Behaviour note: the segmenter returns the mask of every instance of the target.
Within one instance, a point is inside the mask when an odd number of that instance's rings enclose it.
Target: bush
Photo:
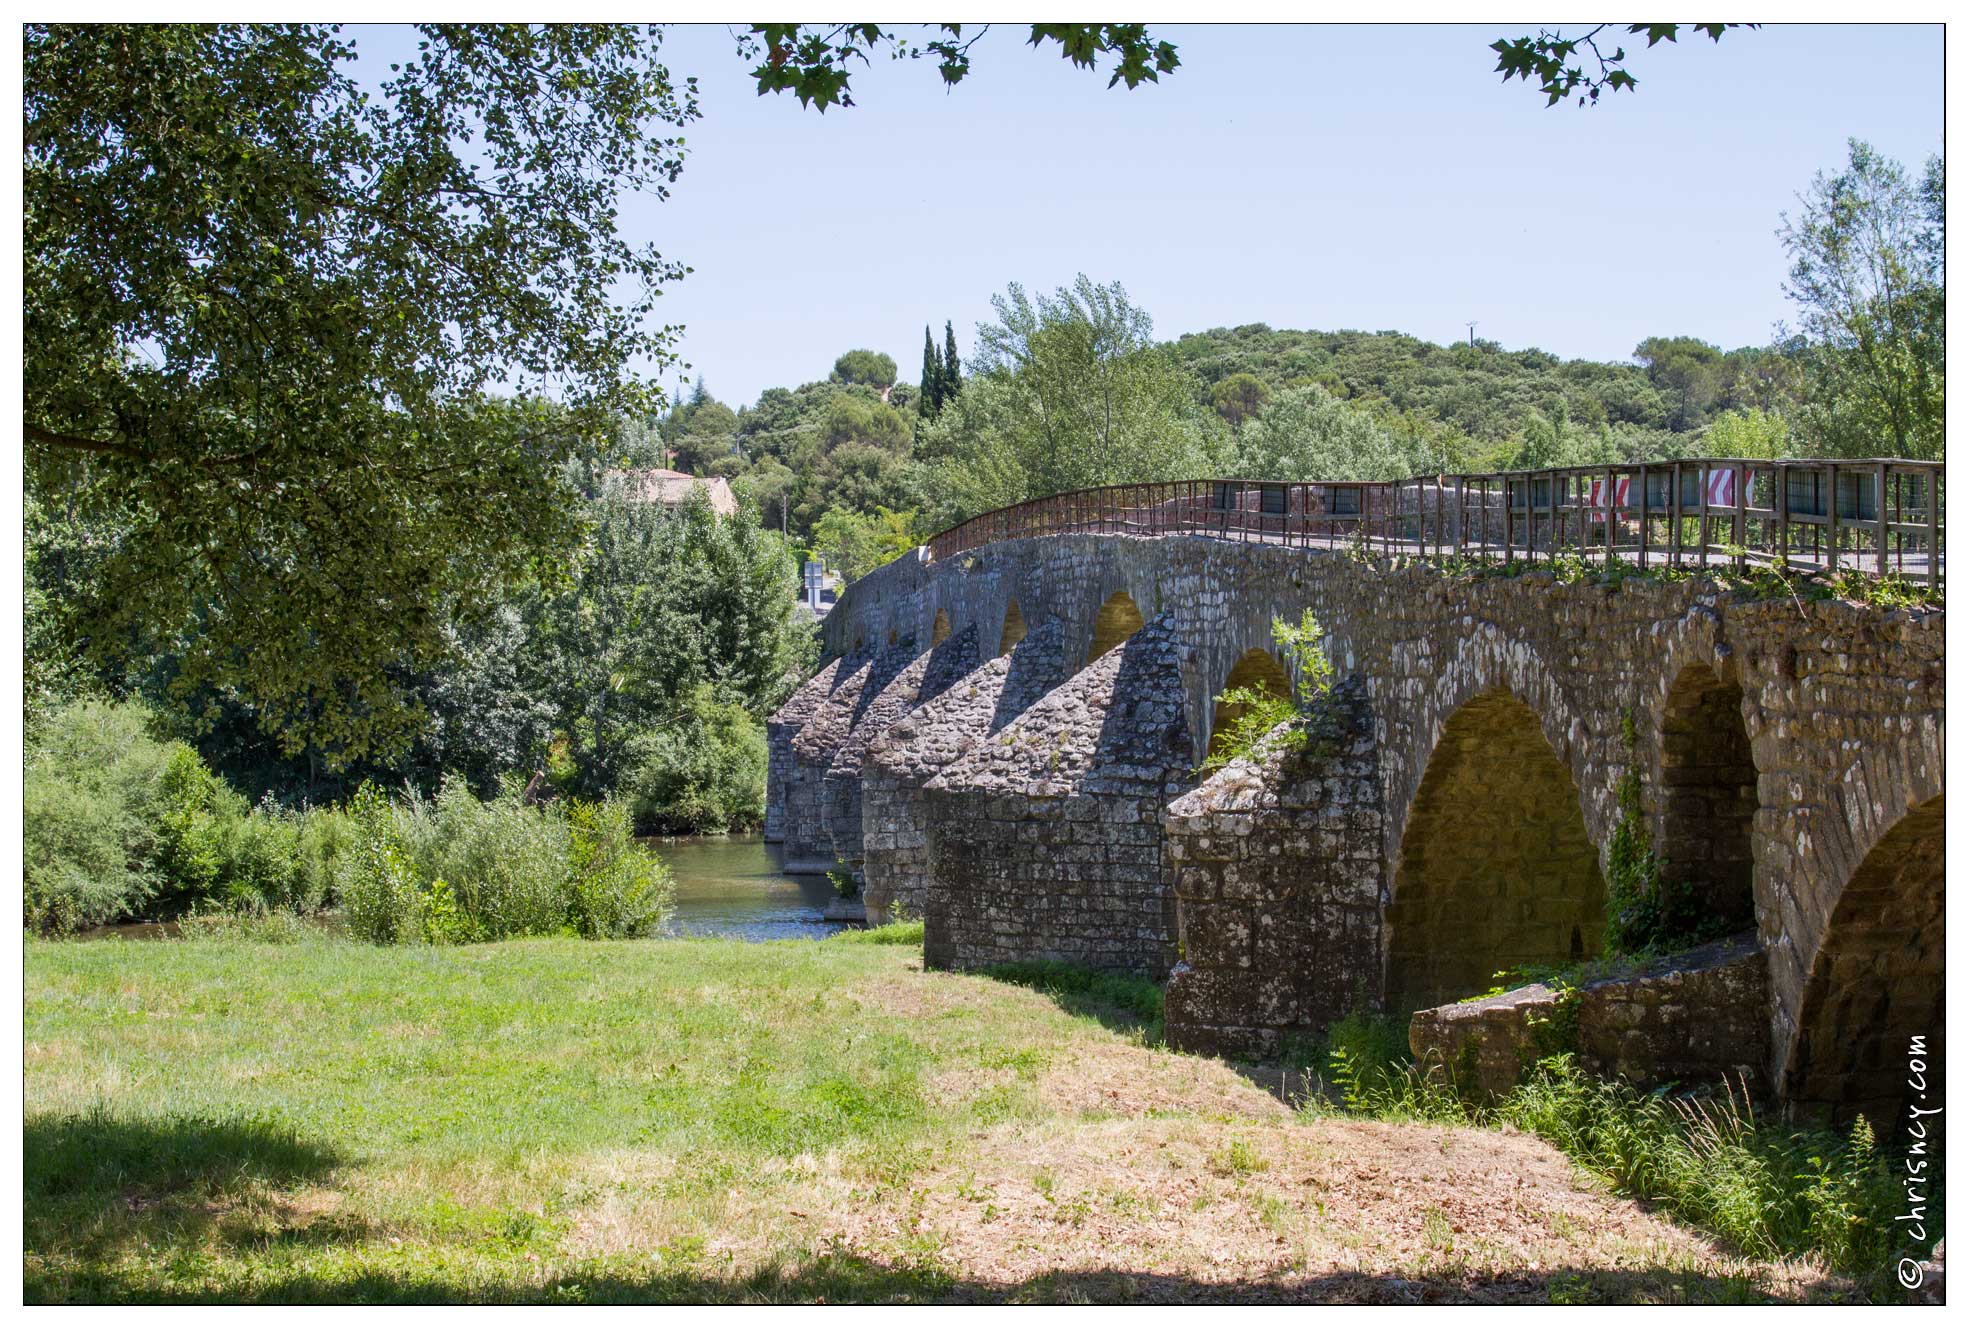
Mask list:
[[[148,713],[140,705],[90,699],[74,702],[46,717],[29,740],[24,768],[23,841],[25,920],[29,926],[47,933],[67,933],[128,917],[152,899],[158,885],[152,858],[165,773],[184,749],[153,737]]]
[[[674,722],[643,740],[643,757],[624,788],[638,828],[653,834],[698,834],[750,829],[763,820],[768,755],[762,726],[739,704],[720,702],[710,686],[699,686],[687,696]]]
[[[366,783],[350,806],[351,845],[338,880],[351,934],[377,943],[464,943],[527,935],[576,934],[589,937],[642,936],[660,928],[670,909],[671,889],[667,869],[635,841],[628,808],[620,803],[530,807],[510,785],[497,799],[481,802],[458,780],[447,780],[434,800],[413,795],[397,803]]]
[[[1892,1220],[1904,1198],[1864,1116],[1843,1133],[1822,1129],[1798,1130],[1757,1122],[1747,1094],[1732,1090],[1719,1097],[1676,1099],[1585,1076],[1569,1055],[1543,1060],[1532,1077],[1499,1106],[1500,1118],[1546,1139],[1639,1199],[1658,1201],[1674,1216],[1719,1234],[1754,1258],[1815,1254],[1834,1267],[1864,1277],[1887,1277],[1898,1229]]]

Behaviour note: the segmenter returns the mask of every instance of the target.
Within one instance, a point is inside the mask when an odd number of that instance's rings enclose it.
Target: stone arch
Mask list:
[[[1259,647],[1247,651],[1234,664],[1217,696],[1236,689],[1244,689],[1281,700],[1290,700],[1292,695],[1290,680],[1284,668],[1272,653]],[[1214,705],[1210,731],[1210,755],[1215,758],[1222,745],[1221,740],[1246,709],[1241,705],[1216,701]]]
[[[1091,663],[1142,628],[1145,620],[1137,604],[1126,590],[1114,592],[1097,610],[1087,662]]]
[[[1787,1072],[1790,1100],[1806,1105],[1867,1112],[1881,1124],[1905,1117],[1904,1104],[1921,1102],[1907,1084],[1911,1040],[1918,1035],[1926,1040],[1927,1105],[1940,1106],[1944,1007],[1944,798],[1939,794],[1909,811],[1880,838],[1845,885],[1826,927],[1806,981],[1795,1048]]]
[[[1027,626],[1017,599],[1011,599],[1008,604],[1003,623],[997,654],[1001,656],[1006,655],[1018,645],[1027,636]]]
[[[1536,714],[1520,699],[1500,689],[1481,693],[1458,708],[1444,725],[1405,821],[1388,915],[1388,995],[1398,1013],[1484,991],[1496,972],[1518,964],[1557,963],[1594,956],[1603,946],[1606,892],[1597,851],[1589,838],[1572,774],[1548,742]]]
[[[1610,772],[1592,762],[1593,734],[1532,643],[1481,622],[1459,638],[1443,664],[1428,663],[1425,673],[1433,680],[1416,696],[1404,696],[1370,673],[1364,678],[1377,716],[1377,739],[1391,751],[1384,772],[1384,856],[1391,865],[1398,859],[1409,812],[1415,807],[1425,768],[1449,721],[1462,706],[1486,693],[1505,692],[1523,702],[1539,719],[1546,742],[1572,774],[1589,838],[1599,844],[1613,831],[1614,801],[1600,786]],[[1345,661],[1346,652],[1329,647],[1329,655],[1338,662]],[[1338,646],[1342,639],[1336,630],[1332,641]]]
[[[939,645],[951,635],[951,625],[948,612],[940,608],[936,614],[933,623],[930,636],[930,642],[932,647]]]
[[[1659,788],[1660,815],[1657,841],[1665,882],[1690,887],[1707,912],[1732,931],[1754,923],[1752,832],[1759,804],[1757,770],[1745,721],[1743,689],[1706,664],[1696,663],[1683,668],[1670,684],[1661,713]]]

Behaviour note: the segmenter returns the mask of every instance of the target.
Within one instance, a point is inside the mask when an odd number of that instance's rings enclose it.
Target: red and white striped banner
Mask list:
[[[1734,507],[1735,471],[1733,467],[1724,469],[1713,469],[1707,472],[1705,478],[1705,489],[1708,505],[1714,507]]]
[[[1589,506],[1593,508],[1592,519],[1603,521],[1608,517],[1605,479],[1593,479],[1590,485]],[[1629,500],[1629,476],[1619,476],[1613,482],[1613,504],[1617,507],[1625,507]]]

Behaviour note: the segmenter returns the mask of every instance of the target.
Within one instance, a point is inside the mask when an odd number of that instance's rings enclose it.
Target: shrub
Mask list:
[[[524,804],[513,786],[484,803],[453,778],[430,800],[413,794],[396,803],[366,783],[349,809],[351,847],[338,881],[352,935],[374,942],[447,944],[569,932],[589,937],[644,936],[660,928],[670,909],[671,889],[667,869],[635,841],[628,808],[620,803],[535,807]]]
[[[711,686],[699,686],[687,696],[671,724],[644,739],[643,756],[623,791],[633,807],[636,826],[650,834],[715,833],[753,828],[763,820],[768,755],[762,726],[740,704],[720,702]]]
[[[154,863],[162,905],[174,909],[218,906],[237,911],[315,913],[332,899],[333,859],[337,849],[337,814],[328,810],[293,812],[278,808],[269,798],[256,808],[216,776],[191,748],[177,744],[161,780]]]
[[[602,804],[574,803],[566,811],[570,832],[569,873],[569,901],[572,924],[582,936],[608,938],[642,936],[659,929],[669,912],[673,894],[668,867],[636,842],[629,808],[618,800]]]
[[[151,857],[157,836],[155,823],[164,777],[182,746],[159,741],[151,733],[148,713],[139,705],[87,699],[60,708],[39,725],[27,746],[23,793],[23,850],[25,922],[38,930],[59,935],[128,917],[154,897],[157,881]]]

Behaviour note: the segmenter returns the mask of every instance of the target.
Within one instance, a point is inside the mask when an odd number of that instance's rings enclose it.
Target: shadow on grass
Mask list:
[[[59,1266],[72,1262],[86,1266],[131,1250],[200,1250],[215,1240],[225,1247],[322,1246],[363,1239],[368,1226],[331,1214],[315,1216],[297,1210],[287,1193],[325,1181],[343,1161],[340,1154],[276,1120],[243,1116],[124,1117],[100,1107],[83,1114],[33,1114],[24,1123],[23,1214],[28,1250]]]
[[[1667,1267],[1546,1269],[1473,1274],[1456,1271],[1420,1278],[1350,1272],[1297,1277],[1284,1270],[1260,1280],[1217,1281],[1115,1268],[1050,1272],[1024,1280],[965,1279],[926,1265],[892,1264],[837,1250],[791,1260],[739,1278],[692,1270],[637,1272],[610,1265],[580,1266],[534,1281],[361,1267],[364,1258],[351,1252],[333,1275],[286,1274],[240,1287],[236,1300],[297,1303],[397,1303],[984,1304],[1622,1304],[1626,1303],[1743,1304],[1773,1300],[1748,1277]],[[198,1302],[236,1299],[171,1285],[137,1271],[114,1270],[55,1285],[30,1273],[25,1290],[29,1303],[51,1300]],[[1851,1295],[1845,1286],[1823,1283],[1792,1288],[1785,1301],[1845,1300]]]
[[[213,1194],[252,1185],[287,1186],[324,1177],[343,1160],[333,1149],[306,1140],[289,1125],[266,1118],[184,1116],[164,1118],[120,1117],[99,1107],[85,1114],[33,1115],[25,1121],[23,1183],[27,1207],[31,1212],[38,1200],[70,1200],[89,1193],[106,1198],[140,1196],[156,1201],[177,1193]]]
[[[1158,984],[1145,979],[1104,973],[1058,962],[1032,961],[993,966],[980,971],[980,976],[1030,988],[1047,996],[1069,1014],[1092,1019],[1114,1032],[1140,1037],[1149,1046],[1163,1045],[1164,991]]]

